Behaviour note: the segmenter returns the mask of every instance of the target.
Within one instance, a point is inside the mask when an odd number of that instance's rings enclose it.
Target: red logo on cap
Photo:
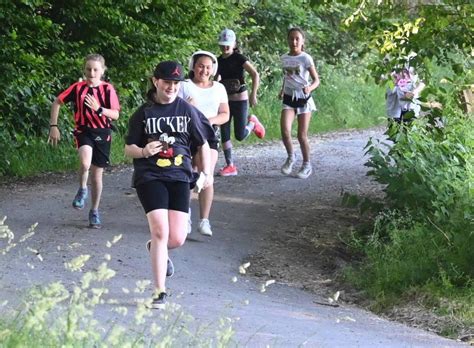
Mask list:
[[[171,75],[173,76],[175,75],[180,76],[181,74],[179,68],[180,67],[176,67],[174,71],[173,71]]]

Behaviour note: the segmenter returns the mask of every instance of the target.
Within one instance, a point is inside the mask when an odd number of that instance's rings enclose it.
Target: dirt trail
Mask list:
[[[390,347],[445,347],[458,346],[457,342],[380,318],[351,304],[349,292],[343,292],[338,307],[327,306],[327,298],[340,288],[334,276],[348,260],[338,236],[360,222],[357,212],[340,204],[342,192],[374,197],[381,195],[380,187],[365,175],[363,148],[370,136],[381,137],[381,128],[362,131],[338,132],[311,138],[313,175],[306,180],[283,176],[279,170],[286,157],[280,142],[236,148],[236,154],[239,176],[216,179],[215,188],[216,195],[211,220],[215,236],[206,238],[193,231],[183,247],[171,253],[176,269],[176,275],[168,281],[173,300],[213,333],[218,319],[224,316],[232,318],[236,345],[241,346],[263,347],[268,345],[285,347],[303,345],[323,347],[371,346]],[[26,183],[11,183],[0,186],[0,215],[8,216],[7,223],[13,231],[21,235],[35,222],[39,223],[35,235],[29,242],[43,257],[42,263],[23,244],[1,259],[0,294],[12,304],[18,303],[18,293],[33,285],[61,279],[65,284],[72,284],[78,276],[64,270],[63,262],[83,253],[92,254],[91,262],[98,262],[106,251],[113,255],[109,265],[118,272],[112,280],[109,297],[119,297],[122,305],[134,309],[134,295],[121,293],[121,289],[132,287],[138,279],[150,279],[150,265],[144,245],[148,237],[147,225],[139,202],[130,186],[131,167],[116,167],[108,171],[104,181],[102,212],[103,228],[99,231],[87,228],[87,211],[77,212],[70,207],[76,186],[75,175],[46,175]],[[120,320],[111,310],[112,305],[105,305],[97,310],[98,317],[107,320]],[[123,240],[110,250],[104,246],[117,234],[123,234]],[[251,262],[246,275],[239,274],[239,266],[245,262]],[[262,292],[262,285],[269,280],[276,280]],[[194,212],[198,211],[195,199],[191,204]],[[197,215],[193,214],[194,227],[197,223]],[[36,263],[32,270],[27,263]]]

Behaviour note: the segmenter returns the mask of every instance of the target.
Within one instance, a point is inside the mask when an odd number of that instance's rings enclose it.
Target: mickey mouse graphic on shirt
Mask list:
[[[146,120],[146,131],[150,136],[147,141],[149,142],[157,140],[161,142],[162,150],[157,154],[158,158],[156,162],[158,167],[168,167],[174,164],[176,166],[181,166],[183,162],[183,155],[179,154],[175,156],[175,152],[173,146],[177,140],[174,136],[170,136],[167,132],[171,132],[177,136],[188,133],[188,125],[190,121],[190,118],[186,116],[173,116],[171,117],[151,117]]]
[[[300,73],[300,67],[298,66],[292,67],[294,66],[287,66],[289,67],[284,67],[284,69],[286,73],[286,75],[290,76],[295,75],[299,75]]]

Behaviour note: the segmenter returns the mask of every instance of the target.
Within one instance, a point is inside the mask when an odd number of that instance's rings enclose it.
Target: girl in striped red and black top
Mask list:
[[[98,210],[102,191],[102,182],[103,170],[109,163],[111,140],[111,121],[118,119],[120,106],[114,87],[109,83],[101,81],[106,69],[104,58],[96,53],[86,56],[84,70],[85,80],[77,82],[58,95],[51,108],[49,142],[56,146],[61,137],[58,125],[59,108],[65,103],[71,102],[74,107],[74,116],[75,126],[74,135],[80,161],[79,178],[79,188],[72,204],[75,209],[83,209],[88,195],[87,183],[90,169],[91,169],[91,186],[92,205],[89,214],[89,226],[95,228],[101,228],[101,223]]]

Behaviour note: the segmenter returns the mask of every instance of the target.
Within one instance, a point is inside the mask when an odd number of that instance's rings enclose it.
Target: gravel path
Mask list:
[[[312,347],[454,347],[462,344],[439,337],[434,334],[383,319],[352,304],[348,292],[343,291],[336,306],[329,306],[328,297],[333,295],[338,286],[335,275],[348,260],[338,236],[360,221],[356,211],[341,206],[341,192],[374,197],[381,197],[380,187],[365,175],[363,148],[370,136],[381,137],[381,128],[362,131],[338,132],[311,138],[314,173],[307,181],[281,175],[279,168],[285,159],[284,149],[280,142],[236,148],[236,154],[239,176],[216,179],[216,195],[211,220],[215,236],[206,238],[193,231],[183,247],[171,252],[177,274],[167,282],[172,294],[170,300],[194,318],[190,325],[204,335],[212,336],[218,327],[220,318],[228,318],[235,332],[232,342],[237,346],[264,347],[268,346],[289,347],[306,345]],[[46,175],[31,182],[4,185],[0,187],[0,215],[9,217],[6,222],[17,235],[22,235],[33,223],[38,222],[35,235],[25,243],[21,243],[7,255],[1,256],[0,293],[2,298],[10,301],[1,311],[7,313],[21,304],[21,293],[32,286],[60,279],[68,287],[78,283],[79,275],[65,270],[63,263],[81,254],[91,254],[90,265],[99,265],[105,253],[112,254],[108,265],[118,273],[109,283],[107,299],[118,298],[118,304],[104,304],[96,307],[96,317],[103,323],[117,322],[126,325],[131,321],[113,311],[118,305],[135,312],[137,297],[149,296],[150,287],[142,294],[122,291],[134,287],[137,281],[150,278],[150,263],[144,245],[148,238],[147,225],[139,202],[129,185],[132,171],[130,167],[115,167],[105,176],[102,209],[103,229],[97,230],[87,229],[87,211],[78,212],[70,207],[76,186],[75,175]],[[123,235],[122,240],[109,249],[106,244],[119,234]],[[239,273],[239,266],[248,263],[246,274]],[[197,212],[196,200],[192,201],[193,212]],[[194,213],[193,220],[196,227],[197,218]],[[157,313],[154,319],[163,320]]]

